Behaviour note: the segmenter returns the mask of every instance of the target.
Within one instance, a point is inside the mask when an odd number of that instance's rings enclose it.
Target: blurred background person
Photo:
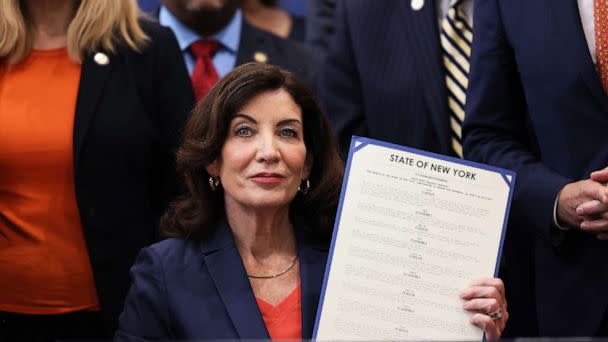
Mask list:
[[[253,26],[271,32],[280,37],[298,41],[304,41],[305,36],[306,24],[305,18],[293,16],[289,13],[278,6],[278,0],[243,0],[243,10],[245,17]]]
[[[179,43],[187,67],[190,73],[197,100],[201,99],[217,81],[236,66],[253,61],[277,65],[294,72],[311,86],[315,83],[320,60],[310,47],[303,44],[285,39],[266,31],[254,27],[244,18],[241,8],[243,0],[162,0],[158,15],[159,22],[173,30]]]
[[[98,338],[112,336],[129,283],[128,270],[140,249],[157,240],[157,220],[177,191],[174,157],[180,131],[193,104],[193,95],[175,38],[169,29],[138,19],[136,0],[48,0],[0,0],[0,162],[0,324],[0,340],[50,340],[66,338]]]
[[[278,0],[278,6],[292,15],[298,17],[306,18],[308,0]],[[158,9],[159,4],[159,0],[137,0],[140,7],[145,11],[149,13],[152,13]]]
[[[116,337],[117,341],[135,341],[139,338],[160,339],[263,339],[298,340],[311,338],[322,286],[329,244],[340,192],[343,166],[328,122],[311,90],[291,74],[276,67],[257,63],[250,63],[237,68],[223,78],[194,111],[186,127],[183,142],[178,154],[178,168],[185,178],[189,191],[186,197],[175,203],[164,218],[163,227],[172,238],[144,249],[132,269],[133,284],[127,298]],[[484,329],[489,339],[499,338],[508,317],[502,281],[490,277],[469,287],[463,297],[473,315],[470,322]],[[501,309],[505,317],[494,320],[487,314]]]

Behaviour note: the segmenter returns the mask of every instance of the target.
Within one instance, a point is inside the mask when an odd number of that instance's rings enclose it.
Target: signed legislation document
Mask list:
[[[456,341],[483,340],[483,331],[468,323],[472,314],[463,310],[459,293],[477,278],[494,276],[497,272],[515,178],[515,174],[510,171],[412,149],[365,138],[353,137],[348,160],[313,338],[317,340],[365,340]]]

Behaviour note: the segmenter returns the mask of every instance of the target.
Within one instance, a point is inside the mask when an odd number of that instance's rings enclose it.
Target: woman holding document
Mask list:
[[[312,335],[327,260],[328,244],[339,199],[343,168],[329,124],[312,92],[290,73],[273,66],[253,63],[239,66],[220,81],[194,111],[186,127],[183,142],[178,154],[178,168],[185,178],[189,194],[174,204],[164,218],[163,227],[171,238],[143,250],[132,270],[133,283],[121,317],[117,340],[154,339],[309,339]],[[471,323],[484,329],[489,339],[498,339],[508,318],[502,281],[490,278],[477,281],[462,293],[464,309],[473,312]]]

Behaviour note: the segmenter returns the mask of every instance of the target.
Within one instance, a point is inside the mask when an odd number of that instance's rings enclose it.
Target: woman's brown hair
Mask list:
[[[306,195],[298,194],[290,205],[290,216],[301,219],[323,239],[331,236],[343,175],[343,163],[339,156],[336,142],[329,121],[321,109],[319,103],[311,89],[291,73],[275,66],[257,63],[249,63],[237,67],[221,79],[194,109],[184,131],[182,144],[177,153],[177,167],[180,174],[184,177],[188,192],[185,196],[173,203],[160,222],[164,235],[168,237],[199,237],[205,235],[216,220],[224,214],[223,190],[211,191],[209,184],[209,176],[205,168],[219,157],[231,122],[235,114],[253,98],[262,93],[279,89],[285,89],[302,111],[304,130],[304,142],[314,161],[309,179],[311,186],[310,192]]]

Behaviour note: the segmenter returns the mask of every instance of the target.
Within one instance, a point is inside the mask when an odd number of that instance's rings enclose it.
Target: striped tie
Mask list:
[[[469,63],[471,52],[471,46],[473,37],[472,32],[472,24],[460,6],[462,0],[450,0],[450,6],[447,14],[443,19],[441,23],[441,31],[440,38],[443,51],[443,61],[446,71],[446,82],[448,93],[448,103],[450,115],[451,139],[452,146],[455,152],[459,157],[463,157],[462,148],[462,123],[464,119],[464,108],[466,101],[466,91],[468,84],[468,78],[470,66]]]

